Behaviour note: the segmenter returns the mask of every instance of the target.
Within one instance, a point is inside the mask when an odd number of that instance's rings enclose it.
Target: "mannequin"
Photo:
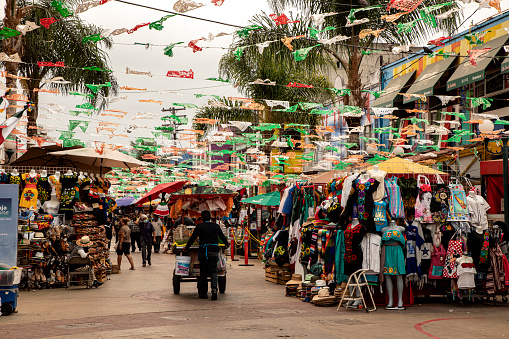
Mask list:
[[[29,174],[29,176],[33,178],[34,177],[37,175],[36,171],[33,169],[32,169]]]
[[[389,300],[386,309],[389,310],[404,310],[403,303],[403,290],[404,286],[403,281],[403,275],[406,273],[405,268],[405,260],[403,252],[403,248],[405,245],[405,241],[403,235],[405,228],[397,225],[395,220],[391,220],[389,226],[382,229],[383,238],[382,236],[383,252],[385,249],[385,260],[383,272],[382,272],[385,276],[386,286]],[[393,291],[394,289],[392,276],[396,276],[398,296],[398,303],[397,307],[393,307]],[[396,273],[393,272],[397,269]]]
[[[11,173],[12,176],[18,176],[19,174],[18,170],[16,169],[14,169]]]
[[[56,171],[54,175],[54,177],[58,180],[60,180],[61,173],[58,171]]]
[[[58,211],[60,203],[56,196],[57,195],[52,193],[51,195],[51,199],[50,200],[45,202],[42,207],[45,213],[54,215],[58,213]]]
[[[380,182],[380,184],[377,189],[373,194],[374,203],[380,201],[384,198],[385,190],[384,184],[384,180],[387,174],[386,172],[379,169],[378,165],[374,165],[372,170],[367,171],[370,177]]]
[[[68,170],[65,174],[66,176],[70,176],[74,174],[73,173],[71,170]]]
[[[85,177],[83,173],[84,172],[79,172],[78,178],[79,180],[83,180]]]
[[[61,196],[61,187],[60,178],[61,176],[59,171],[56,171],[54,175],[49,177],[49,181],[52,189],[52,195],[55,194],[58,200]]]
[[[41,176],[42,178],[46,178],[47,176],[47,171],[46,170],[42,170],[41,172]]]

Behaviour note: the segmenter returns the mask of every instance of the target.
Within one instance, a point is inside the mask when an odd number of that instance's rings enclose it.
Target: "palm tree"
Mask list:
[[[6,14],[4,21],[5,27],[15,29],[17,25],[22,24],[28,21],[39,23],[41,18],[53,17],[59,21],[51,25],[49,29],[41,27],[24,35],[20,35],[2,41],[2,51],[9,55],[18,53],[23,63],[5,62],[6,70],[11,74],[20,75],[29,79],[20,81],[23,89],[27,91],[29,100],[36,105],[28,117],[28,126],[36,126],[38,114],[39,92],[33,90],[47,87],[58,90],[61,94],[65,95],[72,91],[80,91],[91,95],[86,100],[97,107],[104,107],[107,103],[103,99],[111,93],[116,94],[119,88],[112,72],[88,70],[83,68],[91,67],[95,69],[108,70],[109,66],[107,53],[99,47],[112,48],[112,39],[104,39],[96,44],[82,42],[84,37],[101,33],[101,28],[83,22],[78,16],[63,17],[51,4],[50,0],[40,0],[31,5],[32,1],[20,1],[8,0],[5,8]],[[41,61],[54,62],[63,62],[66,67],[39,67],[37,63]],[[43,80],[61,76],[71,84],[45,83]],[[111,82],[111,87],[101,87],[96,94],[84,84],[105,84]],[[7,78],[7,87],[16,87],[16,80],[12,78]],[[79,2],[72,0],[65,2],[69,7]],[[37,133],[37,129],[28,129],[29,136]]]

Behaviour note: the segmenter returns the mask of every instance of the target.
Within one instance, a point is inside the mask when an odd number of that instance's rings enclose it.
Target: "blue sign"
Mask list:
[[[17,252],[18,230],[18,185],[5,184],[0,186],[0,263],[6,264],[11,267],[17,265]]]

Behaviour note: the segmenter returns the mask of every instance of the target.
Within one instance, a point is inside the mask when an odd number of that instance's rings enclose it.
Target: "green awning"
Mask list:
[[[504,74],[509,72],[509,57],[506,57],[502,63],[501,66],[501,74]]]
[[[375,100],[371,106],[373,107],[388,108],[393,108],[393,103],[396,98],[401,91],[408,83],[413,77],[416,71],[413,71],[406,74],[392,79],[383,90],[386,93],[382,93],[379,98]]]
[[[489,41],[481,45],[477,46],[473,49],[491,48],[492,49],[477,59],[477,66],[471,66],[469,57],[465,57],[463,62],[460,64],[447,83],[447,91],[478,81],[485,79],[485,70],[490,63],[508,39],[509,35],[504,35],[500,37]]]
[[[279,191],[274,191],[276,192],[272,192],[255,196],[247,198],[241,200],[242,203],[253,204],[267,206],[279,206],[281,197]]]
[[[456,57],[449,57],[449,58],[440,60],[429,65],[425,67],[423,71],[416,80],[407,91],[407,93],[416,94],[421,94],[427,96],[434,95],[434,87],[443,74],[448,70],[456,59]],[[403,103],[406,103],[414,101],[418,98],[413,97],[408,99],[404,97]]]

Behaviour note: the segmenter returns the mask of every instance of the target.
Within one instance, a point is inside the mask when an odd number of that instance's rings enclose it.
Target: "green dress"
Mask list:
[[[390,275],[406,275],[405,260],[403,250],[406,242],[404,237],[402,233],[398,230],[392,230],[387,230],[383,233],[382,240],[382,245],[384,245],[385,251],[385,256],[384,269],[383,274]],[[392,244],[398,244],[395,246]]]

